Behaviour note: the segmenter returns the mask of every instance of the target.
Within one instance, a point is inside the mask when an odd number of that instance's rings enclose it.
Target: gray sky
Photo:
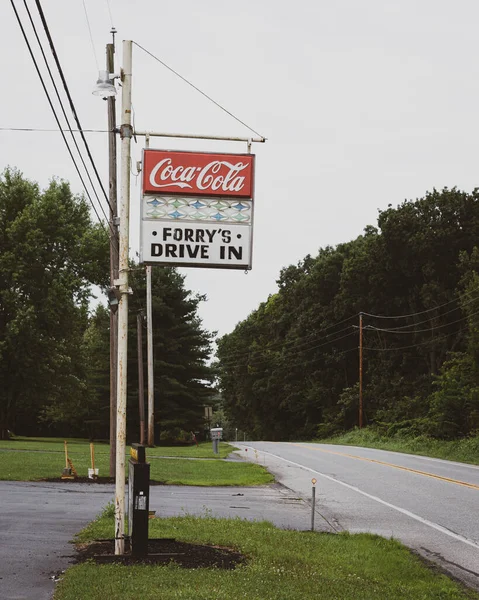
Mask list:
[[[477,184],[479,107],[479,62],[477,58],[478,1],[471,0],[336,0],[324,1],[244,0],[235,3],[222,0],[133,1],[109,0],[114,24],[118,31],[116,65],[121,66],[121,39],[132,39],[152,52],[269,139],[253,148],[257,156],[254,253],[252,272],[184,268],[188,288],[209,296],[200,313],[206,327],[226,334],[274,291],[280,269],[329,244],[343,243],[359,235],[367,224],[376,224],[377,211],[423,194],[434,187],[455,186],[470,192]],[[249,131],[215,107],[135,46],[133,58],[133,103],[138,130],[247,136]],[[91,94],[98,73],[82,0],[43,0],[43,7],[83,128],[106,129],[106,103]],[[55,123],[22,37],[9,1],[0,2],[2,30],[2,107],[0,127],[55,128]],[[75,192],[83,191],[59,133],[25,133],[0,131],[0,169],[11,164],[44,187],[53,175],[69,180]],[[105,44],[110,41],[110,21],[107,0],[85,0],[98,62],[104,68]],[[245,144],[155,140],[151,147],[246,152]],[[107,134],[88,134],[94,157],[107,185]],[[140,183],[132,176],[131,251],[138,250]],[[142,140],[133,146],[133,161],[140,160]],[[22,0],[14,0],[26,26],[27,20]],[[27,0],[34,15],[35,2]]]

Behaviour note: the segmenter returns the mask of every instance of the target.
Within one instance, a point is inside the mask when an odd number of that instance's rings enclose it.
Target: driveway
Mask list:
[[[97,515],[114,496],[114,485],[2,481],[0,488],[0,600],[51,600],[55,585],[53,577],[69,566],[74,551],[70,542],[75,534]],[[269,520],[279,527],[301,529],[310,528],[311,511],[310,506],[281,485],[275,484],[256,488],[220,487],[216,488],[177,486],[150,486],[150,509],[156,511],[157,516],[174,516],[188,513],[201,516],[209,515],[217,517],[239,517],[251,520]],[[319,521],[315,529],[329,530],[329,526],[323,521]]]

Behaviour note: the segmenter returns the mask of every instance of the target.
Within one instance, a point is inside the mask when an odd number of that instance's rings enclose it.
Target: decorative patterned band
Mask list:
[[[201,221],[239,223],[251,223],[252,211],[252,201],[245,199],[233,199],[229,200],[216,198],[165,196],[143,196],[144,209],[142,218],[147,219]]]

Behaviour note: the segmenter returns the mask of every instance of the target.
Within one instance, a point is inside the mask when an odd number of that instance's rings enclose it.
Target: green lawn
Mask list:
[[[146,448],[147,456],[163,456],[193,458],[209,458],[214,459],[225,458],[236,448],[226,443],[220,441],[220,455],[215,455],[212,450],[212,442],[202,442],[198,446],[194,445],[190,446],[166,447],[159,446],[154,448]],[[32,438],[19,436],[12,440],[0,441],[0,449],[32,450],[47,451],[64,452],[64,440],[61,438]],[[67,439],[69,455],[73,456],[80,453],[89,452],[89,446],[90,442],[84,439],[73,438]],[[95,454],[109,454],[109,444],[104,442],[95,442]]]
[[[53,600],[139,600],[224,600],[244,598],[251,600],[413,600],[442,600],[479,599],[479,595],[465,589],[455,582],[427,566],[398,542],[367,534],[324,534],[279,530],[267,522],[253,523],[237,519],[230,520],[185,516],[166,519],[154,519],[150,521],[150,537],[173,537],[181,541],[230,547],[247,555],[247,563],[231,571],[216,569],[182,569],[176,566],[148,566],[96,565],[90,562],[75,566],[67,570],[57,587]],[[78,541],[86,542],[94,539],[109,538],[113,529],[113,520],[109,509],[109,515],[100,517],[79,534]]]
[[[147,458],[150,463],[151,480],[168,484],[208,486],[249,486],[266,484],[273,481],[273,477],[261,466],[245,462],[227,462],[220,460],[213,454],[211,443],[204,443],[197,447],[172,448],[160,447],[147,450]],[[18,440],[0,442],[0,480],[36,480],[60,477],[65,464],[63,440],[18,438]],[[90,464],[90,446],[87,440],[68,440],[68,452],[75,468],[80,476],[87,476]],[[99,475],[107,477],[109,473],[109,444],[95,444],[95,467],[99,469]],[[220,443],[220,457],[226,457],[234,448],[225,443]],[[160,458],[173,456],[177,458]],[[204,460],[205,456],[212,460]],[[184,460],[188,458],[199,460]]]
[[[368,447],[420,455],[473,464],[479,464],[479,435],[451,441],[433,439],[423,435],[419,436],[407,436],[399,434],[387,436],[372,428],[357,429],[327,439],[315,440],[322,443]]]

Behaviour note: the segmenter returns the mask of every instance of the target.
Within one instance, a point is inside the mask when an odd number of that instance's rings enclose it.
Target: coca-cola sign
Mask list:
[[[252,198],[253,194],[254,162],[254,156],[250,154],[243,154],[235,155],[156,150],[145,149],[143,159],[143,192],[158,194],[175,194],[199,196],[215,196]]]

